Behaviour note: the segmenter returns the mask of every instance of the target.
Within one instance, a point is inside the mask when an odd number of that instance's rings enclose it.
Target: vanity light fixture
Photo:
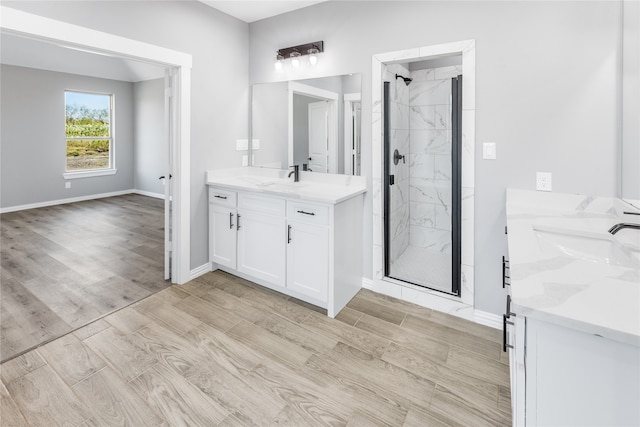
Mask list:
[[[318,54],[324,51],[324,41],[318,41],[316,42],[308,43],[300,45],[279,49],[277,52],[276,60],[273,67],[278,71],[283,70],[285,59],[290,59],[292,69],[293,68],[298,68],[302,65],[301,58],[303,56],[308,56],[308,61],[311,66],[316,66],[318,59]]]

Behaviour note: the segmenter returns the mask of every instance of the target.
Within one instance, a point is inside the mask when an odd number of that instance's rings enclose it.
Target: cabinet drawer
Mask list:
[[[235,208],[236,207],[237,193],[234,191],[213,187],[209,187],[209,203],[215,204],[217,205]]]
[[[329,206],[310,204],[306,202],[288,201],[287,204],[287,219],[319,225],[328,225],[329,210]]]
[[[285,215],[285,201],[281,199],[250,194],[240,193],[238,199],[238,209],[246,209],[274,215],[283,216]]]

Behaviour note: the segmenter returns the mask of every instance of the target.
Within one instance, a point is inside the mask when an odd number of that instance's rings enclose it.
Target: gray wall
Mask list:
[[[553,191],[608,196],[615,196],[617,183],[617,97],[620,26],[620,2],[462,2],[410,1],[375,2],[326,2],[297,11],[252,23],[250,27],[250,83],[276,81],[287,77],[273,72],[273,52],[282,47],[313,40],[324,40],[325,48],[315,69],[319,76],[362,73],[363,175],[371,177],[371,58],[373,54],[469,39],[476,39],[476,133],[475,263],[476,308],[502,314],[504,298],[501,283],[501,257],[505,252],[505,187],[535,189],[535,171],[553,172]],[[366,195],[364,276],[372,276],[372,217],[371,194]],[[481,160],[482,142],[497,141],[497,161]]]
[[[0,133],[1,167],[0,207],[4,208],[49,201],[131,189],[133,185],[133,89],[132,83],[5,65],[1,65],[0,80],[1,93],[0,102],[2,106],[0,121],[2,125]],[[65,189],[64,173],[66,165],[65,121],[65,97],[63,92],[68,89],[73,90],[113,93],[115,97],[115,163],[118,173],[114,175],[69,180],[71,188]]]
[[[193,56],[191,106],[191,268],[199,267],[207,262],[207,199],[205,181],[205,170],[241,165],[242,152],[235,150],[235,139],[248,137],[248,61],[247,54],[249,33],[247,24],[198,2],[190,1],[67,1],[36,2],[3,1],[3,5],[36,14],[188,53]]]
[[[133,181],[135,189],[158,194],[164,194],[163,182],[157,178],[165,173],[166,156],[168,149],[165,138],[164,126],[164,79],[158,79],[147,81],[133,83],[134,110],[134,160]]]
[[[252,89],[252,138],[260,140],[260,149],[253,151],[254,165],[261,166],[279,164],[281,168],[288,168],[288,88],[286,83],[279,84],[268,84],[254,85]]]

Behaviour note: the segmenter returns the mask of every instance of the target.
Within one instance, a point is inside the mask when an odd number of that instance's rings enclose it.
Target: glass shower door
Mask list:
[[[460,293],[461,241],[460,231],[461,205],[460,167],[461,141],[461,76],[438,80],[420,80],[421,73],[411,73],[412,78],[406,78],[384,83],[383,127],[384,131],[384,206],[385,276],[397,280],[456,295]]]

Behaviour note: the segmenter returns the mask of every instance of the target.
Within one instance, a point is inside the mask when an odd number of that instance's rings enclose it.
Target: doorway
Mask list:
[[[462,41],[378,54],[373,56],[372,77],[373,88],[380,88],[372,92],[372,147],[373,227],[373,279],[368,288],[424,306],[450,312],[463,317],[473,317],[474,291],[474,189],[475,113],[475,43],[472,39]],[[396,82],[401,91],[413,86],[411,73],[422,61],[434,61],[456,56],[460,58],[464,86],[461,98],[459,160],[458,165],[460,169],[456,174],[460,180],[458,200],[460,219],[458,230],[460,234],[459,261],[448,255],[447,260],[422,262],[434,268],[441,268],[446,274],[446,287],[433,286],[433,281],[418,283],[397,278],[388,266],[395,256],[399,256],[411,243],[410,206],[399,216],[384,212],[388,200],[394,204],[394,195],[384,195],[390,168],[385,165],[389,158],[393,159],[395,147],[386,157],[384,139],[385,128],[383,122],[384,82]],[[410,162],[414,153],[410,152],[412,142],[415,149],[419,132],[414,132],[412,141],[409,119],[410,103],[388,112],[389,116],[403,114],[406,121],[403,129],[396,129],[396,136],[404,138],[406,151],[398,150],[400,165],[407,165],[405,170],[398,168],[398,179],[410,182]],[[417,239],[445,253],[453,248],[452,230],[429,230],[425,228],[414,236],[449,236],[451,246],[447,249],[447,243],[443,240],[438,248],[437,240]],[[437,191],[433,190],[434,201],[441,204],[440,213],[450,208],[448,216],[440,215],[441,220],[453,215],[453,204],[448,207],[446,197],[440,202]],[[407,231],[396,243],[394,253],[389,253],[387,249],[392,247],[392,226],[397,226],[397,237],[404,226]],[[412,185],[406,185],[403,195],[407,199],[395,198],[395,203],[405,199],[410,203]],[[435,173],[435,168],[418,168],[413,168],[413,175],[424,173]],[[431,138],[431,149],[443,141],[439,138]],[[420,222],[421,215],[413,215],[414,227]],[[454,265],[458,266],[459,280],[454,279]],[[394,224],[389,228],[385,228],[385,222],[394,218]],[[391,75],[390,71],[397,65],[404,66],[405,70],[398,69]],[[419,207],[429,210],[429,206],[414,205],[414,214]],[[446,170],[453,174],[454,166],[452,162]],[[423,177],[424,181],[436,182],[435,178]],[[449,161],[444,157],[439,159],[441,165]],[[435,158],[422,158],[427,162],[435,162]],[[428,107],[430,115],[432,107],[435,121],[435,106]],[[420,116],[419,108],[411,112]],[[422,278],[426,276],[425,272],[417,274]],[[413,156],[413,161],[420,160],[417,156]],[[418,188],[413,188],[414,193],[419,193]],[[429,225],[427,220],[421,225]]]
[[[462,93],[461,56],[452,56],[444,60],[393,64],[386,67],[383,100],[384,151],[385,249],[385,276],[404,282],[457,296],[460,294],[461,265],[460,261],[461,245],[460,233],[461,219],[461,119]]]
[[[190,204],[189,200],[190,186],[189,182],[190,138],[190,72],[192,60],[191,55],[157,46],[31,14],[2,6],[1,11],[3,18],[0,24],[0,32],[14,36],[23,37],[75,50],[146,64],[156,65],[170,70],[165,80],[169,86],[165,91],[171,102],[166,113],[169,124],[165,130],[170,153],[169,160],[165,168],[165,176],[170,176],[169,185],[165,185],[165,198],[172,203],[171,207],[167,206],[167,231],[172,234],[165,242],[165,256],[171,267],[171,282],[181,284],[189,280],[190,270]]]
[[[288,122],[289,148],[289,165],[299,164],[310,171],[326,173],[338,173],[338,110],[337,106],[338,94],[330,91],[296,82],[290,82],[288,91],[289,101],[289,118]]]

